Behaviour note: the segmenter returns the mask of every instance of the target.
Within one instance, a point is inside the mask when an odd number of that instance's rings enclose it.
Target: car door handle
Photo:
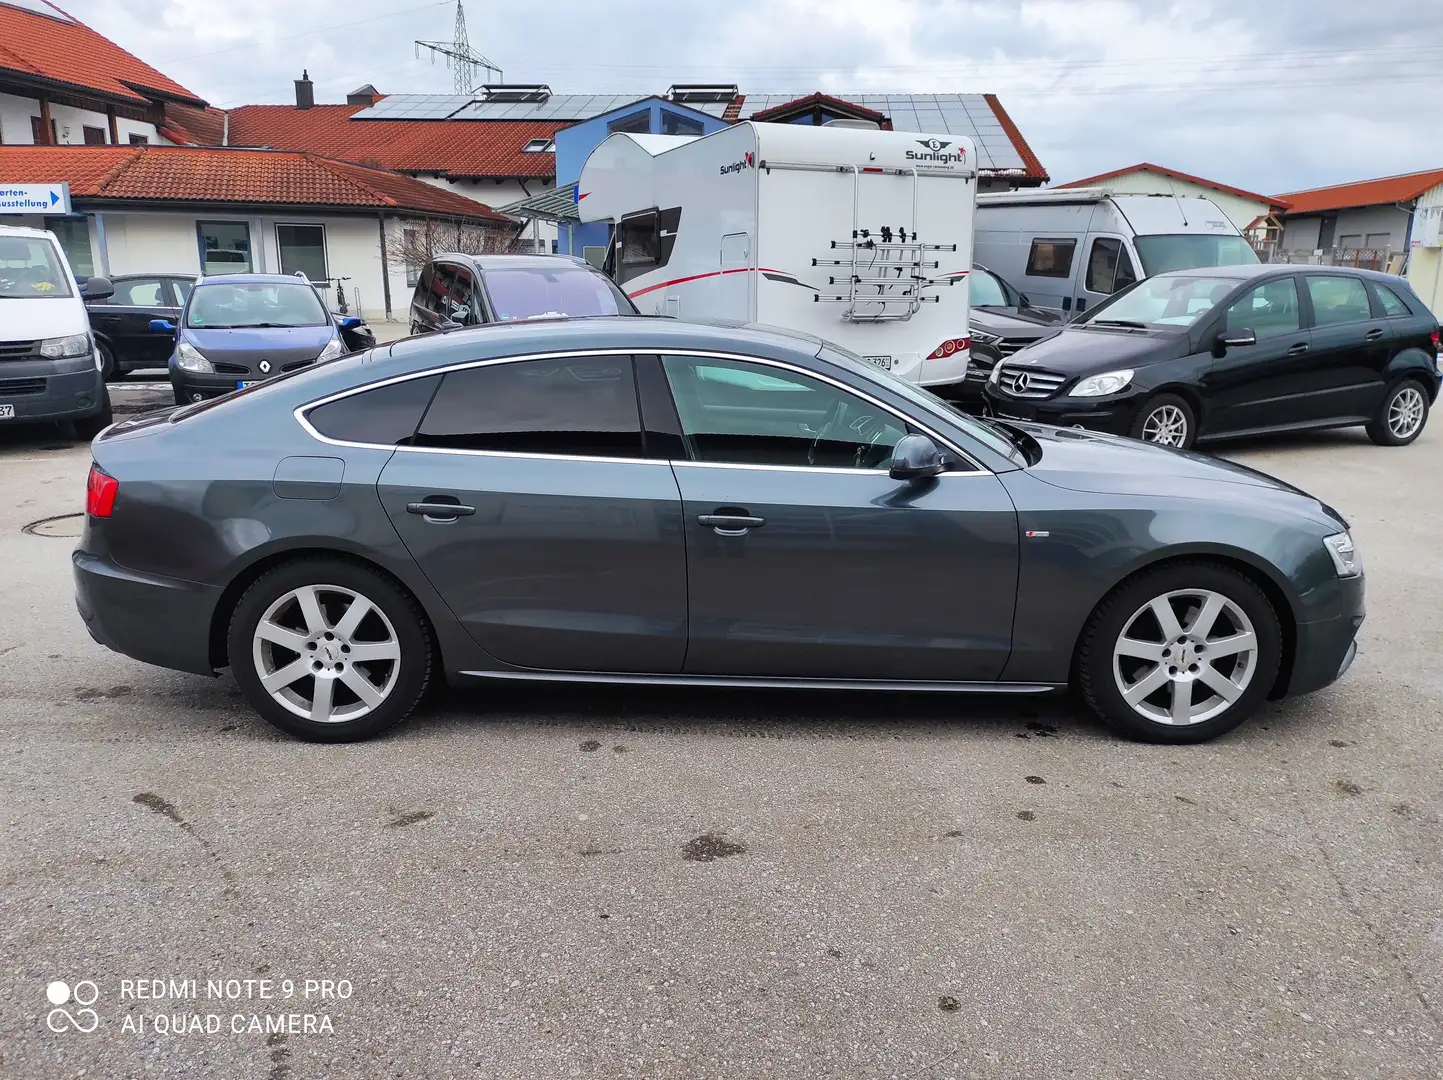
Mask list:
[[[1370,342],[1380,340],[1384,335],[1384,330],[1381,328],[1374,328],[1369,330],[1365,336],[1365,340]]]
[[[460,517],[471,516],[476,513],[476,507],[447,501],[421,501],[407,504],[406,510],[410,514],[423,516],[426,520],[436,522],[448,522]]]
[[[1309,351],[1309,345],[1306,343],[1296,343],[1287,350],[1287,355],[1292,356],[1301,355]]]
[[[720,536],[743,536],[752,528],[762,527],[765,523],[764,518],[742,514],[719,513],[698,515],[698,523],[704,527],[710,527]]]

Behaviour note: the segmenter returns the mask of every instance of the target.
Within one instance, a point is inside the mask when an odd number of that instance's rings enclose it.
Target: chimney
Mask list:
[[[303,70],[303,76],[301,80],[295,80],[294,84],[295,88],[296,109],[311,109],[314,105],[314,88],[307,71]]]
[[[368,83],[348,93],[347,98],[347,105],[361,105],[367,107],[373,106],[382,96],[373,85]]]

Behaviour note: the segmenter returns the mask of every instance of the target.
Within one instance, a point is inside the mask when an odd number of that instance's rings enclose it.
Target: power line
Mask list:
[[[232,52],[255,48],[274,43],[383,20],[436,7],[445,6],[451,0],[433,0],[433,2],[364,19],[343,23],[330,24],[309,30],[205,53],[167,59],[157,62],[161,64],[170,64],[226,54]]]

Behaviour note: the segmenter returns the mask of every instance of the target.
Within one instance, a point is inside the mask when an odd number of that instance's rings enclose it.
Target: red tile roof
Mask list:
[[[226,112],[209,106],[201,109],[166,102],[164,113],[164,122],[159,129],[161,135],[178,145],[200,145],[219,146],[226,144]]]
[[[405,211],[434,216],[501,223],[512,220],[473,200],[400,174],[303,153],[211,148],[144,146],[4,146],[0,146],[0,175],[14,183],[69,181],[72,198],[145,202],[226,203],[253,205],[285,205]]]
[[[879,123],[887,120],[885,114],[860,105],[825,94],[817,92],[753,114],[749,119],[760,122],[769,122],[781,117],[789,117],[816,108],[822,108],[835,113],[854,118],[870,120]]]
[[[983,94],[984,98],[1024,163],[1025,177],[1045,183],[1050,179],[1047,172],[995,94]],[[980,170],[985,173],[989,170]]]
[[[0,70],[139,102],[168,98],[182,100],[198,106],[205,104],[193,93],[78,21],[72,19],[57,7],[53,16],[0,3]]]
[[[1287,193],[1277,197],[1290,204],[1288,213],[1292,215],[1386,203],[1406,203],[1416,198],[1424,192],[1443,183],[1443,168],[1358,182]]]
[[[1150,172],[1166,177],[1207,187],[1221,192],[1268,205],[1279,210],[1287,210],[1289,203],[1278,197],[1265,195],[1234,187],[1180,171],[1146,162],[1107,172],[1059,185],[1062,188],[1074,188],[1090,186],[1135,172]]]
[[[302,150],[405,172],[423,172],[455,177],[550,177],[556,172],[553,152],[523,153],[521,149],[531,139],[552,137],[565,123],[548,121],[351,120],[365,105],[319,105],[304,110],[284,105],[250,105],[230,110],[230,145]]]

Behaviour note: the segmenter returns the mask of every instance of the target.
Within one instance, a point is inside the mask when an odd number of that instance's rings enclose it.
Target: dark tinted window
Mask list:
[[[1251,329],[1259,340],[1269,337],[1298,331],[1301,325],[1297,289],[1294,278],[1288,277],[1261,284],[1247,293],[1228,307],[1226,314],[1226,330]]]
[[[628,133],[648,133],[650,129],[650,110],[645,110],[611,121],[608,125],[609,133],[623,132]]]
[[[558,316],[579,317],[635,313],[634,305],[609,278],[587,267],[559,259],[555,265],[499,268],[485,271],[481,276],[495,319],[501,322]]]
[[[472,271],[469,267],[457,265],[454,269],[450,314],[451,319],[459,323],[465,324],[481,321],[474,313],[477,309],[474,305],[474,284]]]
[[[1361,279],[1340,275],[1316,276],[1306,276],[1307,288],[1313,305],[1315,325],[1320,326],[1370,319],[1371,312],[1366,290]]]
[[[616,268],[616,280],[621,284],[660,265],[660,239],[657,213],[653,211],[624,220],[618,224],[616,244],[620,255]]]
[[[643,444],[631,358],[618,356],[596,357],[570,357],[488,365],[448,373],[416,436],[415,445],[443,448],[548,455],[642,458]]]
[[[383,445],[406,445],[411,443],[413,434],[442,376],[434,375],[379,387],[320,406],[307,413],[308,420],[321,434],[336,440]]]
[[[1371,287],[1385,315],[1389,317],[1402,317],[1411,315],[1412,311],[1403,299],[1389,287],[1372,282]]]
[[[1036,239],[1032,241],[1026,268],[1027,276],[1066,278],[1070,276],[1072,262],[1076,241],[1072,239]]]
[[[428,264],[422,268],[419,275],[414,296],[414,303],[423,309],[430,311],[435,311],[433,286],[434,264]]]
[[[1094,239],[1086,268],[1085,286],[1088,291],[1110,294],[1132,284],[1137,280],[1130,257],[1119,239],[1106,237]]]

